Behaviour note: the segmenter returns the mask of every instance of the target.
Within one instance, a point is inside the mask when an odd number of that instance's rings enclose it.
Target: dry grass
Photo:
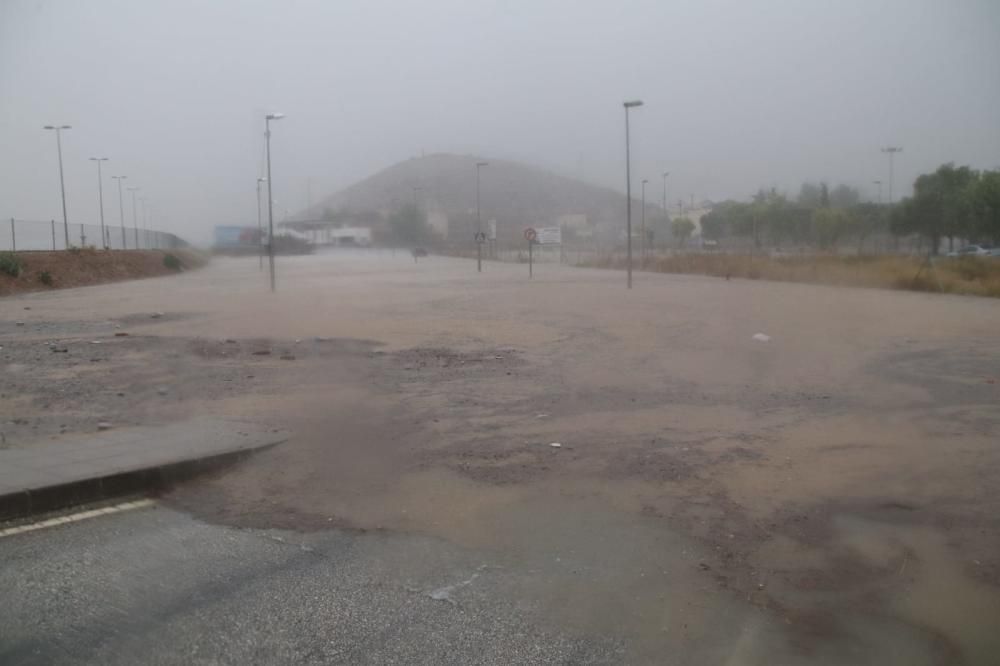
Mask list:
[[[208,255],[193,249],[153,250],[124,250],[106,251],[87,248],[66,251],[36,251],[15,253],[21,267],[17,277],[0,273],[0,296],[31,291],[82,286],[132,279],[174,274],[178,271],[165,265],[165,256],[175,255],[181,270],[195,269],[208,262]]]
[[[933,261],[934,271],[923,268],[924,259],[897,256],[857,257],[822,255],[803,257],[770,257],[717,254],[680,254],[645,259],[640,269],[654,272],[710,275],[714,276],[851,286],[914,290],[994,297],[1000,297],[1000,259],[990,257],[937,258]],[[585,262],[586,267],[624,268],[624,259],[608,256]]]

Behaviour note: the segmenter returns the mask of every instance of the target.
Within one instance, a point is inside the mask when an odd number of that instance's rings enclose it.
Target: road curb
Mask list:
[[[177,483],[205,474],[217,471],[246,459],[258,452],[268,449],[286,440],[282,439],[259,447],[232,451],[129,470],[40,488],[18,491],[0,496],[0,521],[15,520],[83,504],[129,495],[160,492]]]

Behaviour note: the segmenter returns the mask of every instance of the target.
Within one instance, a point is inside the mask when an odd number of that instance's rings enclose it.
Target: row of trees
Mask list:
[[[942,239],[947,238],[951,248],[957,238],[994,245],[1000,242],[1000,171],[980,172],[946,163],[933,173],[920,176],[914,186],[914,194],[894,206],[861,202],[857,189],[841,184],[831,190],[825,183],[803,185],[796,199],[792,200],[772,189],[759,191],[750,202],[727,201],[717,205],[701,221],[703,238],[717,240],[734,237],[746,238],[756,246],[807,246],[830,249],[852,242],[859,253],[864,251],[866,241],[876,234],[918,235],[928,241],[930,250],[935,253],[940,249]]]
[[[918,234],[928,241],[932,252],[937,253],[943,238],[948,238],[949,248],[953,250],[955,239],[963,239],[993,245],[1000,243],[1000,170],[979,172],[966,166],[956,167],[951,163],[940,166],[934,173],[921,175],[915,182],[913,196],[904,199],[891,213],[891,230],[898,234]]]
[[[859,203],[858,191],[843,184],[831,190],[824,184],[815,185],[807,183],[802,186],[798,199],[791,200],[774,190],[760,190],[749,203],[729,201],[716,205],[701,221],[703,238],[715,240],[731,237],[747,237],[757,248],[765,244],[776,247],[787,246],[810,246],[829,249],[849,240],[855,241],[859,252],[863,251],[865,241],[874,234],[885,231],[888,227],[887,217],[880,206],[870,203]]]

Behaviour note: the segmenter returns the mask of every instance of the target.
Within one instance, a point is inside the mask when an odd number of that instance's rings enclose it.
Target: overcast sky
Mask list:
[[[263,115],[270,110],[288,114],[272,131],[276,214],[305,207],[310,181],[313,201],[399,160],[426,152],[455,152],[516,159],[624,190],[623,99],[642,98],[647,104],[633,113],[633,182],[669,171],[670,198],[745,198],[762,184],[795,193],[803,180],[846,182],[873,193],[872,179],[888,180],[887,159],[878,149],[888,144],[903,146],[896,168],[897,195],[907,192],[915,176],[948,161],[980,168],[1000,168],[1000,3],[995,0],[919,0],[627,1],[587,2],[428,0],[422,2],[187,0],[0,0],[0,216],[33,219],[61,217],[55,139],[42,124],[71,124],[63,145],[70,221],[97,221],[96,173],[87,156],[108,156],[105,176],[124,174],[147,194],[157,226],[206,243],[215,224],[256,223],[255,180],[262,167]],[[117,196],[107,195],[106,214],[117,220]]]

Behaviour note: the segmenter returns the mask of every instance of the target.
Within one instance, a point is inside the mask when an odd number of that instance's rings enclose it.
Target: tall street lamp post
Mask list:
[[[482,167],[488,166],[488,162],[481,161],[476,163],[476,199],[477,221],[477,233],[476,237],[477,251],[477,272],[482,272],[482,243],[480,240],[482,232],[481,210],[480,199],[480,171]]]
[[[103,196],[103,188],[101,170],[101,163],[104,161],[108,161],[109,158],[105,157],[90,157],[88,160],[96,162],[97,168],[99,196],[100,224],[102,243],[105,250],[109,249],[107,239],[104,219]]]
[[[643,102],[640,100],[631,100],[623,103],[625,114],[625,136],[626,158],[626,220],[627,242],[627,288],[632,289],[632,242],[631,219],[631,194],[630,171],[630,151],[629,128],[629,109],[642,106]]]
[[[271,137],[270,124],[272,120],[279,120],[285,116],[281,113],[270,113],[265,116],[265,129],[267,168],[268,214],[268,250],[270,277],[270,282],[271,292],[275,291],[274,247],[273,242],[274,237],[273,232],[273,201],[272,184],[271,161],[270,138]]]
[[[894,167],[894,157],[896,153],[902,152],[902,147],[892,146],[887,146],[880,151],[889,155],[889,186],[888,190],[889,198],[889,205],[893,205],[893,185],[894,177],[893,173]]]
[[[142,189],[138,187],[130,187],[126,188],[130,191],[132,198],[133,225],[134,239],[134,243],[135,249],[140,249],[139,240],[139,235],[138,233],[139,229],[137,213],[136,193]]]
[[[258,240],[259,270],[263,271],[263,234],[262,215],[260,198],[261,194],[261,187],[262,183],[267,182],[267,179],[259,176],[256,181],[257,207],[258,229]]]
[[[61,151],[61,130],[71,129],[71,125],[47,125],[42,128],[48,130],[54,130],[56,134],[59,165],[60,183],[62,203],[62,208],[64,224],[65,244],[67,250],[70,245],[69,239],[67,209],[64,182],[62,154]]]
[[[122,180],[127,179],[127,176],[112,176],[113,179],[117,180],[118,184],[118,188],[120,208],[120,221],[122,237],[122,249],[127,249],[126,234],[124,222],[123,195],[122,197]]]

